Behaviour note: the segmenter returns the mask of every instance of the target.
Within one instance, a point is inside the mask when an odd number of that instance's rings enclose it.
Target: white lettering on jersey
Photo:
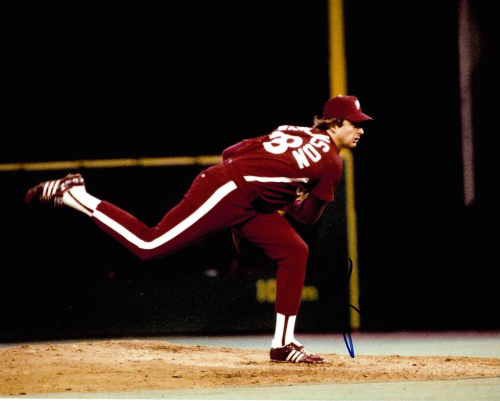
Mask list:
[[[280,126],[278,127],[278,131],[299,131],[304,132],[310,135],[314,135],[311,132],[311,128],[307,127],[303,127],[295,126],[283,125],[285,126]]]
[[[312,133],[313,137],[310,142],[313,146],[320,148],[322,148],[322,151],[326,153],[330,148],[328,144],[326,144],[330,142],[330,137],[326,135],[317,134],[313,134]]]
[[[303,149],[306,155],[308,155],[310,159],[314,162],[318,162],[321,158],[321,156],[319,152],[309,143],[303,147]]]
[[[285,152],[289,147],[294,148],[300,147],[303,142],[302,138],[300,137],[289,135],[279,131],[275,131],[268,137],[272,139],[270,142],[264,142],[263,147],[269,152],[275,154],[281,154]]]
[[[311,165],[310,164],[306,156],[305,155],[304,150],[301,148],[297,149],[299,150],[294,150],[292,153],[296,160],[300,169],[303,169],[304,167],[308,167]]]
[[[275,154],[280,154],[284,153],[290,148],[294,148],[297,150],[292,150],[292,154],[297,162],[300,169],[310,166],[310,161],[314,163],[318,162],[322,157],[318,149],[325,153],[329,151],[330,138],[328,135],[316,134],[311,133],[311,129],[307,127],[285,126],[280,126],[279,129],[268,136],[272,141],[263,143],[264,148],[269,152]],[[291,131],[298,131],[307,133],[311,136],[311,140],[303,146],[303,139],[297,136],[291,135],[281,132],[282,130]]]

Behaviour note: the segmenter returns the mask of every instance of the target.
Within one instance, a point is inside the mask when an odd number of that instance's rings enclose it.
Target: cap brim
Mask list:
[[[372,120],[374,119],[365,114],[361,112],[353,114],[344,117],[346,119],[353,122],[360,122]]]

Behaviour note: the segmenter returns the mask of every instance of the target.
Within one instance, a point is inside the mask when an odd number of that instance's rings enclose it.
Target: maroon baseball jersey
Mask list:
[[[343,165],[338,149],[327,132],[310,128],[284,125],[279,127],[270,134],[251,139],[245,140],[223,151],[223,159],[238,186],[250,188],[272,209],[276,210],[294,201],[297,197],[306,193],[311,193],[318,198],[328,202],[334,200],[334,190],[341,178]]]

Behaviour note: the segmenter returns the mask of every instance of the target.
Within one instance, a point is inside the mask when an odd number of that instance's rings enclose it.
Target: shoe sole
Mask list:
[[[276,363],[296,364],[309,364],[307,365],[316,364],[322,364],[326,362],[327,361],[309,362],[297,362],[289,361],[275,360],[271,359],[270,361]]]

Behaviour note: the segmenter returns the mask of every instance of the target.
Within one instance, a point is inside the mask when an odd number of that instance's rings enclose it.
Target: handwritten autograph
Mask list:
[[[349,324],[347,324],[347,328],[344,330],[343,335],[344,341],[347,349],[351,358],[354,358],[355,356],[354,348],[352,340],[350,328]],[[350,257],[349,260],[349,269],[348,274],[347,283],[348,285],[351,277],[353,267],[353,263]],[[361,314],[360,310],[352,305],[353,304],[349,304],[349,307],[353,308],[359,314]]]

